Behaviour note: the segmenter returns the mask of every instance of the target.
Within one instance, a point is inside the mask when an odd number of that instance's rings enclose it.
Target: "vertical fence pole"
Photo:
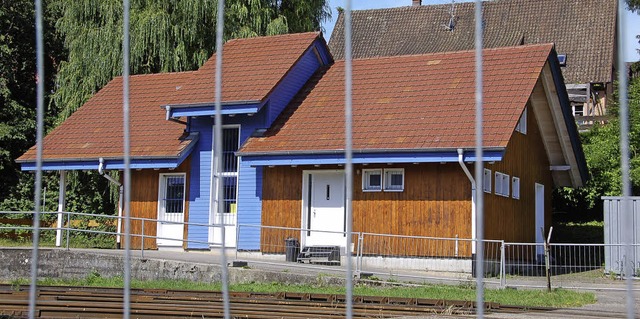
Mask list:
[[[223,45],[224,15],[225,0],[218,0],[216,27],[216,58],[215,81],[215,103],[214,152],[213,161],[214,170],[211,174],[215,174],[215,206],[219,219],[221,239],[220,252],[221,250],[220,261],[222,272],[221,276],[223,297],[223,311],[225,319],[229,319],[231,315],[230,312],[230,306],[228,280],[228,271],[226,259],[226,238],[223,214],[224,209],[223,200],[223,180],[221,176],[222,166],[222,112],[221,108],[222,90]]]
[[[484,233],[483,180],[483,67],[482,63],[483,55],[482,51],[483,46],[482,7],[482,0],[475,0],[475,145],[475,154],[476,158],[475,163],[476,189],[477,204],[476,209],[476,252],[476,309],[478,318],[483,318],[484,314],[484,289],[483,285],[484,267],[484,254],[483,241]]]
[[[44,81],[45,77],[44,70],[43,21],[42,0],[35,0],[36,48],[36,62],[37,68],[36,72],[37,96],[37,127],[36,140],[36,176],[35,181],[34,204],[35,204],[33,218],[33,247],[31,261],[31,282],[29,292],[29,305],[28,314],[29,318],[35,318],[38,262],[38,251],[40,236],[40,213],[41,207],[40,202],[42,182],[42,161],[44,110]]]
[[[69,250],[69,246],[70,232],[72,228],[71,225],[71,213],[69,212],[67,212],[67,217],[66,236],[66,249]]]
[[[145,229],[144,224],[145,226],[145,220],[143,219],[141,219],[141,248],[140,246],[141,254],[141,258],[144,258],[144,254],[145,236]]]
[[[626,22],[625,11],[625,5],[626,1],[618,1],[618,16],[617,33],[618,45],[617,49],[618,55],[618,72],[620,131],[620,151],[622,186],[622,220],[624,227],[622,233],[623,241],[625,244],[625,255],[629,260],[632,256],[633,224],[632,220],[633,212],[631,205],[630,194],[631,196],[629,148],[629,113],[627,95],[628,95],[627,88],[628,83],[627,72],[627,67],[624,58],[624,53],[626,49],[625,32],[624,26]],[[627,298],[627,318],[635,318],[635,304],[633,288],[632,267],[634,263],[631,259],[629,265],[625,264],[624,273],[626,277]]]
[[[345,31],[344,38],[345,36],[345,165],[346,191],[345,198],[346,212],[347,250],[351,250],[352,221],[353,223],[352,208],[353,180],[352,145],[352,63],[351,14],[351,0],[346,0],[344,13]],[[346,318],[351,319],[353,310],[353,280],[351,251],[347,254],[346,293]]]
[[[65,179],[66,175],[66,171],[62,170],[58,173],[60,174],[59,183],[58,211],[57,219],[56,242],[56,247],[60,247],[62,243],[62,234],[63,214],[65,203],[65,197],[66,183]]]
[[[501,288],[505,288],[506,284],[506,264],[505,251],[505,244],[504,240],[502,240],[500,246],[500,286]]]
[[[458,234],[456,234],[455,239],[455,250],[454,254],[456,258],[457,257],[459,256],[459,239]]]
[[[238,222],[237,215],[236,217],[236,226],[235,224],[236,232],[236,239],[235,256],[236,261],[238,258],[238,250],[240,238],[240,226]]]
[[[129,32],[130,22],[130,4],[129,0],[123,0],[123,41],[122,45],[123,61],[122,87],[123,91],[123,129],[124,185],[124,196],[125,240],[124,245],[125,249],[124,268],[124,280],[123,319],[130,319],[130,305],[131,295],[130,291],[131,271],[131,236],[130,213],[131,187],[130,154],[130,126],[129,83],[130,44]]]

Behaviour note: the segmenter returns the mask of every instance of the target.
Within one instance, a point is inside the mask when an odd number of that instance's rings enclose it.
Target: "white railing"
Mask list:
[[[352,247],[347,250],[344,244],[336,243],[326,245],[339,247],[339,258],[332,261],[322,262],[322,258],[317,258],[314,263],[307,259],[298,260],[298,255],[306,245],[305,240],[311,236],[339,239],[346,243],[346,233],[301,228],[239,224],[236,227],[236,240],[235,259],[257,264],[288,268],[301,268],[340,273],[346,271],[345,258],[349,252],[354,259],[352,270],[357,277],[375,276],[382,279],[404,278],[428,282],[471,281],[476,267],[475,241],[467,238],[448,238],[352,232]],[[597,278],[609,280],[623,279],[627,266],[635,278],[640,277],[640,244],[632,245],[635,256],[626,256],[624,244],[614,244],[549,243],[548,268],[547,269],[543,244],[531,243],[514,243],[495,240],[484,240],[484,282],[499,287],[516,286],[545,287],[548,279],[553,287],[571,287],[590,288]],[[68,212],[63,212],[62,224],[58,226],[53,217],[50,225],[44,222],[39,231],[63,234],[63,247],[69,250],[72,234],[85,234],[113,236],[114,245],[123,232],[79,226],[80,221],[95,221],[116,227],[119,216]],[[156,248],[155,241],[164,239],[178,241],[182,247],[191,243],[210,247],[222,244],[205,240],[168,238],[156,235],[152,228],[157,229],[159,223],[169,223],[186,226],[211,228],[231,226],[199,223],[164,221],[148,218],[131,217],[131,222],[138,225],[131,234],[135,249],[140,249],[140,256],[144,258],[146,248]],[[4,234],[17,233],[28,234],[34,230],[30,220],[24,216],[34,212],[0,212],[0,239]],[[56,215],[60,212],[43,212],[44,215]],[[16,219],[17,214],[23,218]]]

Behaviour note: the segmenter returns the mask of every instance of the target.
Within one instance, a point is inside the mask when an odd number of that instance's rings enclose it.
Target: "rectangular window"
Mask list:
[[[491,170],[489,169],[484,169],[483,184],[483,188],[484,192],[489,193],[493,192],[492,191],[492,182],[491,184],[492,177]]]
[[[384,190],[387,191],[400,191],[400,192],[404,190],[404,169],[400,168],[395,168],[393,169],[384,169],[384,186],[385,184]]]
[[[238,167],[237,169],[238,161],[237,156],[234,154],[238,151],[239,145],[239,130],[236,126],[232,128],[223,128],[222,140],[222,144],[223,158],[222,172],[238,172]]]
[[[520,197],[520,180],[519,178],[514,176],[513,178],[512,176],[512,197],[515,199],[519,199]]]
[[[363,191],[382,191],[382,169],[363,169],[362,172],[363,172],[362,187]]]
[[[185,174],[175,175],[166,175],[162,175],[162,196],[161,200],[164,213],[169,214],[180,214],[184,213],[185,179]]]
[[[495,194],[503,196],[508,197],[510,193],[510,176],[506,174],[498,172],[496,172],[495,175]]]
[[[520,133],[525,134],[527,133],[527,108],[526,106],[519,120],[515,130]]]
[[[221,171],[222,183],[222,198],[223,212],[227,214],[232,213],[237,213],[237,209],[238,157],[235,155],[239,148],[240,128],[237,126],[229,126],[222,129],[222,167]]]

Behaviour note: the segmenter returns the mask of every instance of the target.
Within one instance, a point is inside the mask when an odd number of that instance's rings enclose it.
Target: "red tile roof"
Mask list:
[[[123,151],[122,77],[117,77],[109,83],[65,121],[46,136],[43,141],[43,156],[44,160],[75,159],[95,159],[99,157],[122,157]],[[190,79],[194,72],[182,72],[147,75],[138,75],[130,77],[130,90],[131,156],[160,157],[175,157],[188,145],[189,141],[181,139],[185,126],[165,119],[166,113],[160,106],[167,103],[178,102],[176,98],[181,86]],[[34,161],[36,153],[34,146],[17,160],[21,161]]]
[[[419,150],[474,147],[475,136],[474,51],[456,52],[353,60],[353,150]],[[344,60],[318,72],[299,93],[263,137],[251,137],[240,151],[245,154],[344,150]],[[542,44],[484,50],[484,147],[506,147],[512,133],[552,49],[553,44]]]
[[[259,101],[263,100],[301,56],[304,51],[321,35],[317,32],[311,32],[276,36],[230,40],[223,46],[223,75],[222,102],[241,101]],[[183,104],[213,102],[215,96],[214,86],[216,63],[215,53],[197,72],[189,85],[185,86],[183,93]]]
[[[189,145],[190,140],[184,139],[184,125],[166,120],[166,113],[160,106],[171,104],[184,104],[204,102],[212,102],[214,97],[215,54],[198,71],[134,76],[130,78],[131,157],[176,157]],[[223,48],[223,101],[234,101],[261,100],[272,90],[303,53],[320,35],[316,32],[234,40],[227,42]],[[70,117],[45,137],[43,141],[43,159],[48,160],[95,159],[99,157],[118,158],[123,156],[122,109],[122,78],[118,77],[111,81]],[[17,160],[20,161],[35,161],[35,145]]]

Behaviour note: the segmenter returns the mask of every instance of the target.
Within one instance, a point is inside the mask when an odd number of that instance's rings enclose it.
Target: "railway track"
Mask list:
[[[279,319],[284,318],[345,318],[345,295],[297,293],[262,293],[230,292],[232,318],[241,318]],[[123,291],[119,288],[63,287],[38,286],[37,318],[122,318]],[[223,318],[222,294],[217,292],[153,289],[131,289],[131,318]],[[475,314],[475,303],[468,301],[450,301],[430,299],[365,296],[355,296],[353,306],[353,318],[389,318],[401,316],[420,316],[438,314]],[[8,285],[0,285],[0,318],[25,318],[28,310],[28,287],[15,288]],[[494,303],[485,303],[486,312],[523,312],[522,307],[504,306]],[[528,311],[545,311],[549,308],[535,308]]]

